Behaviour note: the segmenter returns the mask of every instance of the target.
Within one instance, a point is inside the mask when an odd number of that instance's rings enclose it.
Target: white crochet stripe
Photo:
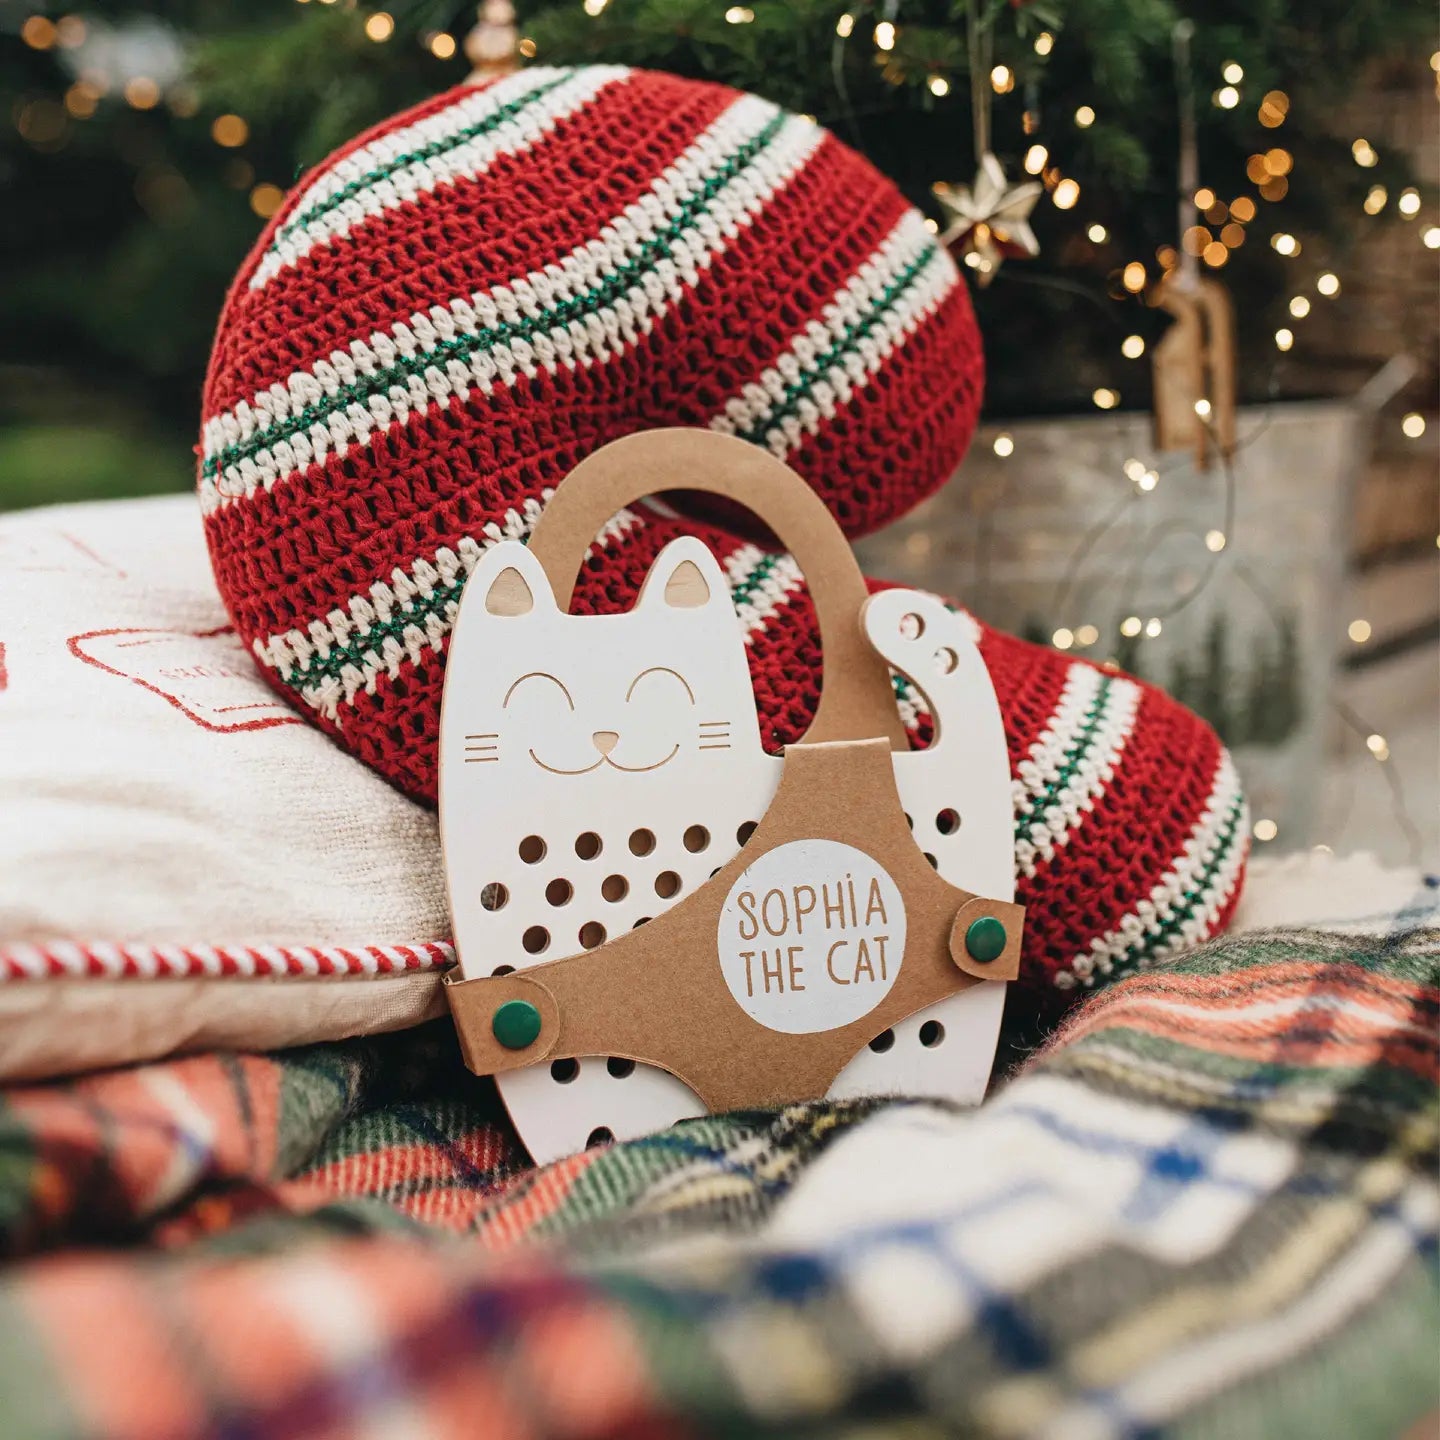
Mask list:
[[[407,572],[396,567],[388,582],[375,582],[366,594],[352,597],[344,607],[310,623],[307,630],[294,629],[253,642],[254,654],[317,712],[338,724],[340,704],[351,702],[361,689],[373,694],[380,673],[395,679],[404,660],[417,665],[426,649],[440,653],[458,612],[459,596],[434,604],[436,590],[457,589],[472,572],[487,549],[502,540],[523,539],[529,536],[553,490],[545,489],[539,499],[527,498],[520,509],[508,509],[500,522],[485,525],[481,539],[462,537],[454,550],[442,546],[431,558],[418,558]],[[308,684],[303,675],[315,660],[327,661],[334,650],[368,640],[377,626],[404,620],[406,614],[415,614],[414,623],[404,623],[399,635],[384,632],[341,667],[338,674],[325,674]],[[606,548],[644,523],[632,510],[622,510],[605,525],[596,543]]]
[[[1068,967],[1057,972],[1053,982],[1062,989],[1094,985],[1096,976],[1110,975],[1120,959],[1139,949],[1138,967],[1145,969],[1164,958],[1201,943],[1212,933],[1224,905],[1232,893],[1245,857],[1249,810],[1242,799],[1238,775],[1228,752],[1222,751],[1211,792],[1178,860],[1141,903],[1114,928],[1093,940],[1088,951],[1074,957]],[[1190,908],[1190,914],[1170,936],[1149,947],[1146,936],[1158,937],[1160,927]],[[1212,864],[1215,869],[1192,906],[1186,894]],[[1225,832],[1238,803],[1239,815],[1227,840]]]
[[[251,291],[262,289],[279,271],[293,266],[314,248],[349,233],[354,227],[451,182],[480,175],[502,156],[520,153],[538,144],[559,122],[583,109],[603,88],[631,73],[623,66],[594,66],[570,72],[544,66],[517,72],[414,124],[384,136],[339,161],[306,189],[292,213],[297,218],[321,205],[321,213],[294,228],[283,226],[249,282]],[[432,156],[423,154],[531,96],[534,100],[487,131]],[[337,205],[332,202],[347,189],[354,190]]]
[[[794,338],[786,352],[724,405],[724,412],[711,420],[709,428],[759,441],[781,458],[812,435],[878,373],[890,356],[930,316],[960,281],[954,264],[926,230],[919,211],[908,210],[879,248],[866,260],[816,319]],[[918,264],[920,268],[877,318],[875,311],[903,271]],[[797,386],[805,387],[798,399],[790,400]]]
[[[613,305],[599,306],[581,319],[565,319],[563,311],[529,339],[517,339],[473,351],[468,363],[453,358],[344,408],[227,466],[218,477],[207,473],[199,484],[202,509],[207,515],[301,471],[436,406],[466,401],[473,386],[485,393],[524,375],[605,361],[635,344],[700,281],[700,276],[807,161],[823,140],[824,131],[800,117],[785,117],[771,140],[715,192],[693,225],[677,236],[668,253],[637,279]],[[588,294],[619,270],[631,252],[681,217],[683,204],[702,193],[708,179],[781,113],[771,104],[746,95],[737,101],[657,179],[645,196],[604,227],[595,238],[554,265],[502,287],[456,299],[352,345],[208,421],[203,430],[205,459],[241,443],[402,359],[423,357],[443,341],[529,318],[543,320],[553,309]]]
[[[765,630],[769,621],[805,583],[797,564],[788,553],[777,556],[771,571],[743,600],[736,602],[736,612],[741,621],[747,646],[758,633]],[[773,556],[748,542],[731,553],[723,560],[724,572],[732,593],[746,583],[761,564]]]
[[[1133,728],[1141,697],[1140,686],[1121,676],[1108,677],[1087,665],[1071,665],[1054,715],[1018,766],[1013,784],[1016,832],[1015,849],[1018,872],[1033,878],[1039,866],[1051,860],[1057,848],[1068,844],[1112,779]],[[1064,779],[1059,789],[1047,798],[1047,790]],[[1092,718],[1091,711],[1098,704],[1100,712]]]

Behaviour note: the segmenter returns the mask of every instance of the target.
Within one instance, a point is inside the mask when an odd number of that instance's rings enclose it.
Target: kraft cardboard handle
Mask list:
[[[807,742],[885,738],[895,751],[909,749],[886,666],[863,632],[860,613],[869,594],[852,550],[824,503],[798,474],[768,452],[739,439],[706,430],[671,428],[638,433],[609,443],[579,463],[550,500],[532,534],[529,548],[545,570],[560,609],[568,610],[580,568],[601,529],[618,511],[652,494],[681,489],[706,491],[744,505],[774,530],[804,573],[819,621],[824,668],[819,708],[804,738]]]

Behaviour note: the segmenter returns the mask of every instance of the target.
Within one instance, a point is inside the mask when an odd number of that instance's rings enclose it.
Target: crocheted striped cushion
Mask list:
[[[910,507],[952,473],[973,431],[981,388],[980,343],[963,282],[914,209],[870,165],[811,122],[726,88],[613,67],[533,69],[440,96],[362,136],[305,178],[270,224],[240,273],[222,315],[206,386],[199,487],[215,572],[230,614],[268,679],[332,736],[406,793],[433,800],[440,690],[449,628],[465,578],[488,543],[529,532],[551,487],[581,458],[612,438],[654,425],[707,425],[768,447],[807,477],[849,534],[865,533]],[[1209,730],[1157,691],[979,627],[1007,721],[1017,800],[1021,897],[1030,907],[1027,974],[1050,995],[1211,933],[1234,904],[1244,852],[1243,806],[1230,763]],[[763,735],[774,746],[802,735],[818,695],[820,659],[812,609],[794,562],[712,526],[644,508],[618,516],[600,539],[576,595],[579,610],[627,606],[660,548],[680,532],[700,533],[722,559],[744,622]],[[902,692],[906,721],[922,740],[928,717]]]

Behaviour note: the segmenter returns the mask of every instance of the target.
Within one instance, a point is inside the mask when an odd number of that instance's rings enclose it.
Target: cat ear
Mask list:
[[[720,603],[730,609],[729,590],[719,565],[710,549],[696,537],[686,536],[670,542],[655,560],[645,580],[635,609],[664,607],[681,610],[697,610]]]
[[[505,541],[494,545],[486,552],[468,583],[468,587],[478,587],[487,613],[501,617],[516,617],[541,609],[553,611],[556,607],[548,579],[542,567],[525,545],[517,541]]]

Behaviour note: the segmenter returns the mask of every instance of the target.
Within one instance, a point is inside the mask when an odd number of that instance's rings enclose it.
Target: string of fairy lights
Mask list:
[[[23,20],[19,38],[34,51],[55,51],[71,79],[61,98],[29,97],[15,109],[20,136],[42,153],[62,149],[69,125],[86,123],[108,102],[146,112],[162,105],[182,121],[200,116],[202,98],[186,78],[183,49],[157,24],[127,36],[77,13],[51,17],[36,13]],[[1113,302],[1145,301],[1156,285],[1187,261],[1220,271],[1289,194],[1296,161],[1289,149],[1278,143],[1249,155],[1245,174],[1254,191],[1224,199],[1213,185],[1200,185],[1192,195],[1196,221],[1179,235],[1177,245],[1161,245],[1151,260],[1132,258],[1112,269],[1105,288]],[[466,37],[440,29],[421,32],[417,41],[436,61],[451,61],[461,48],[480,72],[505,70],[536,56],[535,43],[517,32],[511,0],[484,0]],[[1112,242],[1106,225],[1083,214],[1081,180],[1062,171],[1039,134],[1040,119],[1027,105],[1021,117],[1024,173],[1039,182],[1054,209],[1074,214],[1078,228],[1095,248]],[[1167,607],[1147,616],[1132,612],[1119,620],[1119,634],[1129,641],[1160,637],[1166,620],[1193,602],[1210,582],[1234,539],[1235,473],[1232,456],[1223,456],[1225,496],[1221,523],[1196,533],[1210,560],[1200,580]],[[253,213],[266,219],[279,209],[285,194],[279,185],[259,177],[242,153],[252,135],[245,117],[226,112],[210,118],[209,137],[221,151],[231,152],[223,173],[226,184],[246,194]],[[1326,267],[1290,287],[1285,321],[1272,332],[1277,359],[1294,351],[1306,318],[1343,292],[1342,276]],[[901,34],[900,0],[877,0],[876,4],[839,15],[834,32],[839,45],[869,41],[881,61],[894,52]],[[1162,468],[1132,456],[1122,466],[1127,488],[1120,505],[1083,536],[1057,600],[1068,601],[1079,567],[1130,504],[1156,492],[1162,481]],[[1013,94],[1018,80],[1011,66],[985,60],[989,72],[956,77],[932,68],[923,81],[930,95],[940,101],[959,90],[987,85],[986,129],[989,99]],[[390,11],[360,8],[354,0],[295,0],[353,10],[361,35],[378,46],[397,39],[397,23]],[[1247,104],[1247,75],[1239,61],[1222,63],[1209,101],[1217,110],[1234,111]],[[1253,102],[1258,125],[1282,137],[1293,101],[1283,90],[1269,89]],[[1084,621],[1057,626],[1050,639],[1058,649],[1086,650],[1103,642],[1100,626]],[[137,178],[137,196],[149,210],[185,184],[175,172]],[[1387,739],[1350,711],[1345,722],[1363,735],[1369,754],[1382,766],[1391,760]],[[1278,225],[1268,236],[1269,247],[1285,261],[1296,261],[1306,252],[1303,239]],[[1392,199],[1397,216],[1417,222],[1424,206],[1419,190],[1408,186]],[[1349,150],[1361,170],[1375,170],[1382,156],[1368,137],[1356,136]],[[1380,217],[1393,203],[1384,184],[1374,183],[1361,202],[1365,216]],[[1123,361],[1140,361],[1148,351],[1145,338],[1133,330],[1119,341]],[[1098,100],[1077,105],[1067,122],[1083,132],[1099,119]],[[1110,384],[1093,390],[1091,401],[1100,412],[1118,410],[1122,391]],[[1399,421],[1404,439],[1414,442],[1426,435],[1427,419],[1413,410]],[[1355,616],[1345,630],[1352,645],[1366,645],[1374,633],[1369,619]],[[991,439],[993,454],[1005,461],[1017,453],[1014,434],[1002,430]],[[726,24],[741,26],[755,22],[753,8],[731,4],[722,11]],[[1060,43],[1055,33],[1043,29],[1030,43],[1043,60]],[[1263,816],[1254,823],[1254,838],[1263,842],[1277,838],[1278,823]],[[1440,251],[1440,223],[1419,227],[1421,245]],[[620,0],[579,0],[585,15],[596,18]],[[1403,829],[1414,835],[1394,775],[1388,775]],[[1203,425],[1210,426],[1210,401],[1195,405]],[[974,268],[986,263],[973,251],[962,258]],[[1439,50],[1429,58],[1440,86]],[[1260,582],[1251,572],[1246,583],[1259,594]]]
[[[1197,222],[1182,231],[1179,247],[1161,246],[1154,255],[1159,274],[1153,277],[1145,260],[1133,259],[1116,268],[1108,288],[1113,300],[1142,299],[1182,264],[1181,251],[1214,271],[1222,268],[1245,242],[1261,211],[1254,196],[1242,193],[1227,203],[1208,185],[1192,193]],[[1189,606],[1209,587],[1233,538],[1236,509],[1235,456],[1250,442],[1244,440],[1227,453],[1213,427],[1210,401],[1202,397],[1194,406],[1225,471],[1222,524],[1197,532],[1209,559],[1201,578],[1157,614],[1126,614],[1117,627],[1126,640],[1159,639],[1166,621]],[[1134,489],[1081,539],[1062,584],[1056,610],[1060,614],[1085,560],[1137,498],[1154,493],[1162,479],[1159,468],[1133,456],[1124,462],[1123,473]],[[1419,845],[1385,736],[1337,699],[1332,707],[1346,726],[1364,740],[1369,755],[1386,770],[1397,824],[1417,858]],[[1249,156],[1245,174],[1262,202],[1275,207],[1288,196],[1295,157],[1277,144]],[[1042,183],[1055,209],[1075,212],[1083,196],[1080,182],[1052,163],[1048,146],[1034,138],[1024,154],[1023,169]],[[1234,111],[1244,100],[1245,69],[1238,61],[1225,61],[1210,99],[1215,108]],[[1101,627],[1087,621],[1057,626],[1050,638],[1058,650],[1087,649],[1102,643]],[[1260,126],[1279,131],[1290,116],[1291,98],[1282,90],[1265,91],[1255,111]],[[896,0],[891,0],[870,33],[877,53],[893,52],[899,35]],[[971,74],[971,85],[988,83],[995,96],[1009,95],[1017,81],[1011,67],[996,63],[985,76]],[[1268,590],[1250,568],[1239,564],[1237,574],[1278,625],[1278,610]],[[1332,300],[1341,293],[1341,278],[1332,268],[1315,273],[1309,285],[1318,300]],[[1301,256],[1303,241],[1279,227],[1270,236],[1271,249],[1286,261]],[[1297,285],[1285,305],[1291,322],[1303,321],[1313,312],[1312,296]],[[1409,186],[1396,198],[1396,211],[1404,220],[1416,220],[1423,206],[1418,190]],[[1264,814],[1253,821],[1254,840],[1265,844],[1279,838],[1279,822]],[[1352,157],[1361,168],[1375,168],[1380,155],[1362,136],[1352,144]],[[1094,389],[1091,400],[1100,411],[1116,411],[1123,397],[1116,388],[1105,386]],[[1385,210],[1389,198],[1383,186],[1374,185],[1363,200],[1364,214],[1375,218]],[[1121,357],[1134,362],[1146,354],[1145,337],[1132,331],[1120,341]],[[1401,419],[1402,435],[1413,442],[1426,434],[1425,416],[1411,411]],[[1293,322],[1277,327],[1273,337],[1276,352],[1288,355],[1297,341]],[[1357,616],[1346,628],[1352,644],[1367,644],[1373,632],[1369,620]],[[992,439],[992,450],[1002,461],[1016,454],[1014,434],[1003,430]],[[846,43],[856,34],[860,17],[848,11],[837,20],[836,36]],[[1070,118],[1077,129],[1088,129],[1098,119],[1094,104],[1082,103]],[[1087,239],[1096,247],[1110,241],[1106,226],[1080,217]],[[933,72],[925,84],[937,99],[952,93],[948,76]],[[1036,55],[1049,56],[1057,43],[1054,33],[1042,30],[1033,41]],[[1136,581],[1156,537],[1141,534],[1133,574]],[[1440,227],[1428,226],[1420,234],[1425,249],[1440,249]],[[1027,109],[1021,121],[1027,137],[1038,131],[1038,119]],[[965,264],[978,269],[987,263],[973,250],[964,256]],[[1166,530],[1190,532],[1187,526],[1162,521]],[[1440,51],[1431,56],[1431,67],[1440,77]],[[1266,427],[1263,420],[1251,440]]]

